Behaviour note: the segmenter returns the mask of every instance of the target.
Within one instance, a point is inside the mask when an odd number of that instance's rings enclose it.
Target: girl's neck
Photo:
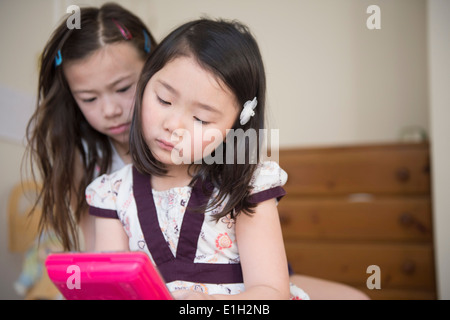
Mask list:
[[[151,184],[153,189],[157,191],[163,191],[178,187],[184,187],[188,185],[192,179],[192,177],[188,172],[189,165],[178,165],[174,166],[167,166],[168,173],[164,176],[151,176]]]
[[[131,155],[130,155],[128,147],[129,147],[128,143],[120,143],[112,139],[110,139],[111,144],[113,145],[117,153],[125,164],[130,164],[132,161]]]

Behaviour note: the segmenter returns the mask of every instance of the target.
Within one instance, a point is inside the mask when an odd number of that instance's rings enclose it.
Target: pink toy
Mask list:
[[[55,253],[48,256],[45,263],[49,277],[67,300],[169,300],[173,299],[160,274],[147,255],[142,252],[115,252],[113,253]]]

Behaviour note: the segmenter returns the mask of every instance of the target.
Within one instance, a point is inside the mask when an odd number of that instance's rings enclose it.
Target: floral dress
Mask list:
[[[211,201],[218,191],[210,184],[203,185],[198,181],[192,186],[178,187],[163,191],[152,190],[150,176],[141,173],[130,164],[112,174],[100,176],[85,189],[90,214],[95,216],[119,219],[129,239],[129,247],[131,251],[145,251],[157,266],[165,280],[170,291],[183,289],[194,290],[209,294],[238,294],[245,290],[243,281],[238,248],[235,231],[235,221],[228,215],[217,221],[211,216],[222,210],[223,206],[200,212],[195,209]],[[287,179],[287,174],[274,162],[260,163],[251,181],[252,191],[250,201],[257,203],[273,198],[280,199],[285,195],[283,187]],[[291,283],[291,299],[309,299],[308,295],[302,290]]]

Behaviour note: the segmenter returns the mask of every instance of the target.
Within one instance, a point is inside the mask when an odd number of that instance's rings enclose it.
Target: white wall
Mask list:
[[[219,0],[206,1],[200,0],[179,1],[175,0],[152,0],[153,19],[149,24],[158,36],[166,33],[176,25],[205,13],[214,17],[237,18],[248,24],[258,39],[266,65],[268,80],[268,98],[272,117],[268,125],[273,128],[283,128],[280,132],[280,142],[282,146],[320,144],[377,142],[396,140],[405,126],[419,126],[428,131],[428,96],[427,89],[425,1],[421,0],[315,0],[246,1],[236,0],[223,1]],[[366,26],[367,15],[366,10],[370,4],[377,4],[381,7],[382,30],[369,30]]]
[[[438,295],[440,299],[450,300],[450,239],[448,231],[450,224],[450,199],[449,195],[450,177],[450,128],[449,124],[450,116],[450,12],[450,0],[428,0],[428,31],[429,69],[431,124],[431,132],[433,137],[432,150],[433,185],[433,214],[435,245],[435,251],[438,285]]]
[[[15,299],[20,297],[13,291],[13,283],[17,278],[22,267],[22,254],[8,252],[8,239],[9,235],[7,214],[7,210],[10,192],[13,186],[20,181],[20,163],[23,152],[23,147],[19,144],[13,142],[0,139],[0,157],[1,161],[0,172],[0,256],[0,299]]]
[[[271,116],[269,126],[273,128],[284,128],[280,132],[281,146],[296,145],[391,141],[397,139],[403,128],[410,126],[419,126],[429,131],[426,50],[426,27],[425,0],[244,0],[146,0],[121,0],[120,2],[138,14],[149,26],[158,39],[183,22],[205,15],[241,20],[250,26],[259,42],[266,65],[268,81],[268,98]],[[106,1],[24,0],[0,0],[2,25],[11,27],[0,30],[2,37],[8,45],[2,51],[0,83],[34,93],[36,84],[36,61],[42,47],[57,21],[70,3],[80,4],[88,2],[97,5]],[[381,30],[369,30],[366,26],[367,15],[366,10],[372,3],[381,7]]]
[[[288,146],[324,145],[396,141],[404,127],[418,126],[429,132],[429,113],[427,73],[426,0],[199,0],[119,0],[118,2],[134,12],[144,20],[158,40],[177,25],[204,15],[240,20],[249,25],[259,42],[266,66],[268,82],[269,124],[270,128],[280,128],[280,145]],[[2,43],[0,54],[0,87],[13,94],[21,101],[29,101],[28,97],[35,95],[37,80],[37,58],[54,27],[70,4],[85,4],[98,5],[107,1],[99,0],[70,1],[66,0],[0,0],[0,36]],[[22,137],[23,127],[8,136],[0,135],[0,157],[1,161],[0,202],[0,298],[12,297],[12,282],[20,270],[20,256],[6,251],[6,203],[12,185],[20,180],[18,164],[23,154]],[[0,96],[0,125],[29,117],[30,108],[27,102],[17,106],[21,112],[10,113],[4,97]],[[381,30],[367,30],[367,7],[373,3],[381,7]]]

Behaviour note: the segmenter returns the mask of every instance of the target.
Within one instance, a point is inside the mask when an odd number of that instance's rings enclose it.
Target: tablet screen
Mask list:
[[[49,277],[66,299],[71,300],[171,300],[172,296],[167,288],[163,279],[157,269],[153,264],[147,254],[143,252],[106,252],[104,253],[53,253],[48,256],[45,263]]]

